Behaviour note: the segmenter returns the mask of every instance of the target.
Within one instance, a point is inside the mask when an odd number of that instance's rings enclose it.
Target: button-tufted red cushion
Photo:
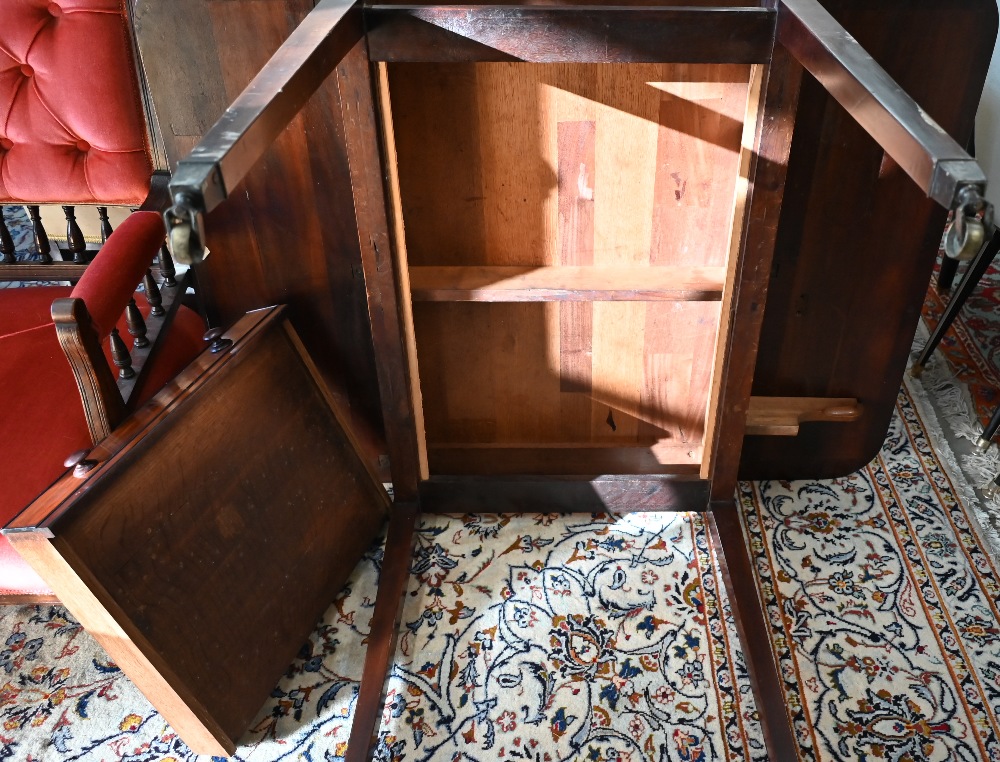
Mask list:
[[[0,203],[140,204],[147,195],[152,166],[123,0],[0,0]]]

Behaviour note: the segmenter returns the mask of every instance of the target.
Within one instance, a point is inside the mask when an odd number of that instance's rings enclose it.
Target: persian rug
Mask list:
[[[697,761],[766,759],[744,664],[702,517],[696,514],[554,515],[481,516],[469,505],[467,514],[422,518],[376,755],[376,760]],[[786,686],[788,712],[798,735],[801,760],[1000,761],[1000,578],[971,508],[978,498],[950,450],[931,395],[919,382],[906,379],[882,452],[868,467],[838,480],[741,483],[738,497]],[[197,760],[107,656],[60,606],[0,608],[0,760],[70,760],[136,762]],[[383,551],[378,542],[366,554],[243,738],[235,760],[340,760],[346,749]]]

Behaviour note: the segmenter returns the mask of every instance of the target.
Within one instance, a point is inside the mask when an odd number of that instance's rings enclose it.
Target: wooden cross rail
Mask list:
[[[927,195],[946,208],[953,208],[963,187],[976,187],[981,195],[986,183],[985,175],[975,160],[924,111],[854,39],[817,0],[782,0],[778,15],[777,40],[808,70],[899,165]]]
[[[765,8],[522,6],[359,5],[345,0],[321,0],[190,154],[180,162],[170,184],[171,196],[189,210],[209,212],[231,192],[324,80],[362,37],[366,36],[370,61],[699,62],[763,63],[770,60],[775,38],[815,75],[932,199],[951,209],[963,188],[985,189],[985,176],[977,163],[914,102],[816,0],[783,0],[777,13]]]

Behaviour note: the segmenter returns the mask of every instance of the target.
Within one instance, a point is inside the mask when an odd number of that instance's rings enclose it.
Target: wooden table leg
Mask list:
[[[795,737],[787,710],[779,666],[772,648],[767,618],[758,591],[753,570],[752,550],[744,537],[738,513],[739,507],[735,500],[713,502],[707,517],[712,545],[718,559],[727,593],[730,600],[737,630],[746,658],[749,675],[765,739],[769,759],[773,762],[793,762],[798,759]]]
[[[420,508],[414,503],[393,505],[390,511],[389,526],[362,676],[345,762],[363,762],[369,758],[378,732],[385,699],[387,680],[396,646],[399,626],[413,551],[416,521]]]

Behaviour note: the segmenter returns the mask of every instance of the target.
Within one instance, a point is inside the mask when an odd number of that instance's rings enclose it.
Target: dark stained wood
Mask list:
[[[74,206],[62,206],[67,222],[67,250],[70,255],[73,262],[78,264],[87,262],[86,251],[87,249],[83,234],[75,215],[75,210]]]
[[[163,300],[158,285],[152,275],[151,270],[147,269],[143,279],[144,295],[147,302],[150,306],[150,314],[156,316],[162,316],[164,313]]]
[[[0,264],[11,264],[15,262],[15,246],[3,215],[3,209],[0,205]]]
[[[712,462],[712,500],[729,500],[734,493],[759,339],[775,237],[784,191],[785,170],[791,141],[802,70],[782,48],[776,48],[761,95],[764,106],[757,113],[754,160],[740,254],[737,264],[738,284],[730,305],[731,323],[726,362],[720,380],[722,392],[718,405]]]
[[[656,511],[704,511],[708,506],[710,483],[695,477],[636,477],[616,475],[587,478],[563,476],[521,476],[505,477],[469,476],[435,476],[421,483],[420,491],[423,509],[432,513],[466,512],[510,513],[535,511],[565,513]]]
[[[228,325],[248,310],[279,303],[288,305],[289,317],[347,414],[352,427],[364,440],[370,462],[387,462],[378,391],[348,167],[343,146],[343,129],[337,84],[331,76],[228,201],[207,218],[207,244],[212,253],[199,270],[198,291],[205,299],[211,325]],[[135,11],[136,38],[171,166],[186,154],[237,96],[314,4],[311,0],[267,0],[216,2],[205,0],[177,0],[168,4],[152,0],[137,0]]]
[[[132,360],[128,349],[117,328],[113,328],[109,338],[111,353],[114,365],[118,368],[118,380],[126,380],[134,378],[136,373],[132,366]]]
[[[176,285],[176,268],[166,243],[161,246],[158,258],[158,263],[159,269],[163,276],[165,286],[172,287]]]
[[[188,212],[204,213],[213,210],[239,184],[337,65],[364,34],[353,0],[319,0],[314,8],[296,27],[244,90],[231,102],[217,122],[206,132],[191,152],[176,164],[170,183],[171,196],[185,205]],[[194,258],[199,262],[203,254],[201,249]]]
[[[99,206],[97,209],[100,225],[102,243],[106,242],[113,232],[113,227],[110,221],[108,211],[108,207],[104,206]]]
[[[372,733],[377,728],[385,671],[392,657],[392,643],[401,592],[404,590],[416,510],[411,501],[419,497],[424,510],[469,510],[469,505],[496,511],[551,510],[561,504],[567,510],[705,509],[710,497],[716,498],[712,507],[721,526],[713,527],[713,545],[725,553],[722,559],[725,579],[739,618],[740,636],[749,658],[751,672],[765,727],[769,754],[773,760],[794,759],[796,743],[783,710],[783,692],[772,655],[769,654],[769,632],[754,583],[752,566],[732,503],[759,341],[766,350],[772,340],[765,321],[762,340],[761,323],[776,239],[780,246],[790,241],[801,261],[794,261],[790,250],[784,265],[802,267],[812,280],[814,302],[825,305],[837,304],[831,297],[842,281],[832,277],[833,288],[823,295],[822,268],[844,268],[844,261],[865,261],[864,275],[879,285],[879,290],[892,291],[892,281],[875,270],[894,257],[905,266],[905,258],[874,246],[871,241],[888,239],[877,236],[856,240],[854,250],[841,250],[850,237],[830,221],[832,201],[848,195],[854,218],[840,218],[844,228],[859,222],[870,234],[874,226],[901,209],[910,209],[914,197],[898,194],[895,207],[887,206],[870,187],[874,177],[891,182],[900,174],[892,163],[858,142],[843,121],[830,128],[825,112],[811,113],[816,92],[807,77],[803,107],[796,111],[801,71],[784,50],[777,52],[764,92],[764,108],[752,111],[751,124],[756,124],[756,160],[744,225],[732,226],[742,236],[738,259],[724,246],[716,248],[722,258],[729,252],[733,268],[728,282],[722,353],[727,359],[717,370],[718,405],[710,412],[711,442],[710,460],[706,463],[711,479],[650,477],[658,469],[691,470],[693,474],[701,463],[700,438],[692,451],[690,466],[652,451],[653,429],[670,425],[671,440],[684,442],[692,429],[703,428],[704,403],[698,415],[687,415],[687,411],[676,417],[681,420],[642,420],[639,416],[658,405],[663,407],[674,391],[688,398],[697,396],[684,388],[686,381],[666,395],[656,383],[639,395],[639,404],[628,407],[630,390],[623,391],[619,377],[634,376],[640,371],[625,364],[636,357],[645,358],[647,345],[640,344],[638,353],[627,339],[642,332],[708,355],[704,337],[712,334],[682,335],[664,316],[665,309],[695,307],[697,321],[705,325],[718,325],[718,305],[655,305],[641,314],[636,305],[612,305],[603,331],[594,327],[598,324],[596,307],[591,317],[591,343],[572,334],[566,364],[558,347],[549,354],[543,332],[555,329],[563,339],[567,320],[575,331],[586,323],[586,317],[558,310],[568,305],[419,305],[417,347],[421,351],[421,376],[431,378],[432,372],[462,381],[443,391],[440,388],[423,398],[440,411],[491,411],[492,416],[459,415],[447,420],[447,428],[429,420],[428,431],[435,435],[446,434],[430,441],[429,456],[433,473],[460,471],[470,476],[433,476],[416,487],[420,478],[419,429],[414,400],[412,365],[407,363],[405,270],[397,272],[393,244],[402,247],[401,220],[393,219],[392,209],[403,208],[408,216],[407,237],[413,236],[418,245],[408,247],[414,265],[589,265],[564,258],[567,248],[556,245],[543,252],[543,234],[551,239],[553,230],[558,230],[559,241],[572,243],[574,234],[581,246],[569,246],[572,255],[584,254],[589,233],[585,206],[574,220],[569,203],[584,200],[585,193],[572,200],[567,182],[573,176],[564,159],[587,168],[590,161],[585,130],[577,126],[593,119],[594,103],[606,108],[603,112],[628,112],[663,129],[659,136],[660,154],[672,158],[678,147],[672,142],[676,133],[678,146],[694,143],[693,138],[731,153],[737,148],[741,122],[727,113],[739,88],[733,88],[724,109],[707,108],[697,103],[704,94],[668,87],[663,91],[677,102],[660,104],[660,116],[649,117],[633,109],[627,87],[610,87],[613,98],[602,103],[595,83],[601,78],[576,69],[553,69],[552,79],[540,79],[538,83],[549,88],[547,105],[561,98],[572,105],[555,121],[563,124],[546,129],[558,139],[533,141],[527,151],[512,150],[502,137],[478,156],[470,130],[485,131],[490,124],[522,124],[530,138],[539,138],[543,131],[528,120],[501,120],[486,96],[500,94],[495,102],[514,101],[523,108],[518,114],[533,115],[540,87],[525,88],[527,95],[510,98],[503,89],[512,81],[506,64],[498,65],[495,77],[488,72],[488,67],[471,67],[451,79],[463,85],[473,82],[472,92],[460,93],[450,101],[451,89],[434,80],[437,71],[434,67],[409,69],[396,66],[390,71],[394,101],[402,104],[401,111],[410,114],[408,125],[405,119],[397,120],[402,204],[395,205],[386,197],[385,179],[393,175],[390,147],[380,143],[387,138],[386,121],[379,121],[378,111],[388,106],[373,86],[373,75],[363,45],[356,48],[339,71],[339,109],[333,108],[334,119],[342,114],[344,131],[336,136],[348,150],[361,269],[367,286],[366,305],[371,322],[389,450],[398,493],[407,500],[394,522],[393,545],[403,548],[386,561],[394,565],[387,587],[379,595],[387,602],[375,609],[379,625],[373,628],[374,651],[367,664],[357,726],[352,734],[350,757],[361,760],[369,751]],[[411,58],[390,60],[492,61],[495,49],[502,55],[524,60],[552,60],[551,56],[568,56],[571,60],[608,60],[612,55],[645,55],[684,28],[681,22],[655,39],[656,25],[634,30],[619,48],[602,48],[613,32],[599,24],[607,9],[412,8],[390,3],[367,11],[372,22],[371,47],[377,55],[380,45],[391,45]],[[852,328],[842,329],[840,309],[830,309],[802,331],[813,343],[795,346],[794,373],[783,377],[784,366],[773,372],[781,380],[814,377],[801,371],[808,363],[823,365],[832,354],[840,364],[863,353],[876,360],[868,366],[851,369],[852,377],[871,376],[865,383],[894,387],[897,375],[876,372],[887,368],[895,358],[898,322],[885,321],[885,335],[873,337],[855,329],[865,324],[870,335],[884,332],[882,325],[872,329],[875,320],[882,320],[871,307],[881,295],[866,287],[858,289],[874,296],[867,305],[857,302],[853,310],[864,315],[850,317]],[[248,179],[246,196],[232,199],[236,202],[211,221],[214,225],[229,214],[231,224],[252,226],[255,230],[251,246],[237,251],[251,255],[244,258],[249,268],[259,268],[261,282],[267,269],[262,263],[275,262],[275,274],[294,266],[265,251],[268,233],[261,233],[268,218],[278,217],[284,223],[283,211],[295,218],[296,210],[288,208],[299,202],[323,219],[321,204],[307,192],[290,201],[263,182],[255,188],[253,175]],[[479,250],[488,236],[480,236],[474,226],[489,215],[481,202],[486,195],[475,191],[485,178],[496,179],[509,164],[524,172],[515,186],[518,198],[497,194],[491,202],[494,213],[498,209],[518,223],[510,227],[517,233],[542,231],[527,246],[497,247],[500,258],[479,260]],[[608,402],[602,402],[599,418],[584,422],[593,425],[594,438],[588,442],[596,447],[559,448],[578,436],[586,442],[591,434],[589,425],[584,432],[570,431],[558,418],[559,398],[542,388],[546,373],[560,384],[565,366],[568,375],[582,379],[576,389],[601,388],[602,372]],[[848,135],[851,149],[833,153],[842,166],[842,176],[834,172],[822,176],[819,189],[785,183],[790,151],[794,163],[797,156],[805,156],[806,166],[829,147],[823,142]],[[216,3],[212,7],[213,29],[235,27],[235,39],[245,44],[253,41],[237,16],[253,5],[256,15],[254,33],[261,18],[268,18],[263,37],[281,26],[274,2],[266,1]],[[869,414],[870,400],[851,388],[823,389],[754,388],[757,395],[782,397],[858,397],[864,411],[856,423],[836,423],[842,433],[870,425],[881,413]],[[823,457],[803,445],[812,426],[823,427],[822,423],[802,425],[802,436],[786,439],[796,450],[792,463],[813,473]],[[308,165],[312,146],[299,135],[284,137],[283,155]],[[910,300],[919,308],[918,290],[913,280],[904,283],[904,293],[887,296],[888,309],[905,311]],[[446,326],[459,349],[449,356],[426,337],[426,329]],[[633,468],[645,474],[596,478],[567,478],[566,470],[582,469],[599,475],[614,469],[595,467],[613,462],[620,472]],[[900,25],[885,25],[885,9],[865,7],[868,25],[882,29],[878,34],[900,36]],[[589,351],[595,357],[600,346],[609,344],[616,349],[602,357],[601,373],[592,361],[589,378],[576,360]],[[614,455],[602,452],[610,435],[604,425],[618,437],[624,431],[642,447],[614,448]],[[780,331],[799,330],[791,318],[792,298],[780,303],[776,315]],[[302,178],[292,161],[278,166],[275,184],[284,193],[289,179]],[[557,156],[528,167],[537,146],[558,143]],[[561,217],[558,225],[536,225],[541,207],[549,203]],[[769,452],[762,462],[773,466],[784,451],[750,446],[750,459]],[[816,241],[825,234],[838,245],[823,249],[823,265],[817,265]],[[404,164],[415,156],[432,165],[428,172],[407,171]],[[641,371],[652,368],[653,377],[670,367],[671,359],[641,364]],[[428,193],[412,193],[414,176],[442,198],[428,199]],[[581,29],[598,30],[596,46],[574,37]],[[926,0],[917,0],[917,7],[898,5],[900,15],[924,12]],[[772,380],[765,350],[761,352],[757,373]],[[670,203],[670,174],[662,175],[659,195]],[[538,472],[538,476],[484,476],[492,471]],[[791,126],[798,116],[808,128],[797,134],[793,145]],[[677,19],[697,15],[678,9],[649,11],[673,14]],[[778,340],[780,360],[788,362],[784,332]],[[813,216],[803,221],[794,217],[792,209],[808,209]],[[236,276],[262,292],[256,281],[258,274]],[[741,14],[768,19],[769,25],[774,17],[767,10]],[[436,130],[431,121],[444,118],[455,124]],[[225,299],[238,292],[233,284],[222,284]],[[543,359],[529,361],[532,373],[525,373],[521,364],[524,356]],[[542,29],[539,21],[559,17],[561,23]],[[474,355],[488,353],[496,364],[492,368]],[[449,153],[440,146],[447,146],[461,161],[441,162]],[[502,389],[512,388],[511,403],[503,404]],[[929,240],[927,229],[914,234],[915,238],[898,240]],[[501,431],[511,418],[523,429]],[[477,329],[472,320],[455,320],[479,311]],[[679,103],[693,104],[678,120],[670,115],[683,111]],[[913,40],[895,42],[909,50],[912,64]],[[482,336],[493,332],[496,346],[487,346]],[[268,200],[267,204],[253,206],[254,193]],[[842,465],[857,452],[827,462]],[[533,321],[521,320],[534,309],[541,317]],[[229,44],[220,32],[214,42],[222,48]],[[659,78],[637,77],[640,87]],[[701,167],[693,160],[689,166],[693,178]],[[658,264],[682,264],[647,255]],[[658,231],[662,241],[679,231]],[[460,205],[440,189],[454,190]],[[341,208],[350,208],[349,198],[340,195]],[[344,179],[343,162],[339,164],[341,185],[334,185],[341,190]],[[423,138],[424,133],[438,136],[438,144]],[[834,177],[843,184],[843,189],[831,189]],[[435,98],[451,107],[443,110],[434,105]],[[303,291],[311,293],[317,282],[309,281]],[[699,32],[691,32],[692,44],[699,44]],[[323,236],[305,235],[311,245]],[[716,10],[705,14],[709,18],[723,18]],[[965,107],[972,103],[970,95],[952,96],[965,99]],[[488,28],[484,21],[500,22],[499,27]],[[516,27],[504,27],[512,18],[520,23]],[[900,224],[912,222],[910,215],[902,215]],[[701,385],[705,365],[695,375]],[[278,251],[280,236],[269,239]],[[691,156],[697,159],[705,147],[700,146]],[[783,261],[775,259],[774,278]],[[662,373],[673,384],[677,374]],[[699,251],[697,247],[677,247],[681,251]],[[671,55],[687,44],[680,40]],[[858,0],[830,0],[831,5]],[[504,443],[504,449],[481,445]],[[968,66],[966,53],[956,56]],[[440,359],[461,358],[461,363],[450,359],[449,366]],[[692,354],[686,350],[678,367]],[[581,23],[577,28],[565,20],[573,19]],[[306,132],[306,126],[298,124],[294,130]],[[521,446],[522,441],[546,447]],[[824,443],[824,457],[833,450]],[[480,409],[467,404],[471,399],[481,406]],[[977,47],[976,55],[983,55],[985,47]],[[740,211],[739,186],[735,206]],[[707,55],[708,46],[694,55]],[[856,286],[858,273],[849,273]],[[725,56],[735,49],[727,43]],[[684,230],[692,229],[690,224],[677,225]],[[980,0],[958,0],[969,5]],[[628,198],[639,198],[634,188]],[[642,18],[626,11],[627,18]],[[381,26],[373,22],[381,13]],[[713,159],[706,164],[724,166]],[[326,352],[322,341],[315,346]],[[669,353],[657,345],[662,356]]]
[[[376,114],[378,91],[367,56],[366,46],[363,40],[346,57],[337,70],[345,132],[345,140],[354,192],[354,205],[368,300],[368,312],[371,325],[394,492],[401,502],[415,500],[420,471],[412,385],[405,332],[399,302],[397,260],[390,235],[389,200],[384,182],[385,172],[381,131]]]
[[[981,193],[987,179],[982,170],[957,142],[934,121],[839,24],[817,0],[781,0],[776,40],[796,58],[879,144],[890,158],[912,178],[919,188],[947,209],[953,206],[963,185],[975,185]]]
[[[28,205],[28,210],[32,225],[34,244],[34,253],[37,257],[39,262],[46,264],[52,261],[50,250],[50,243],[40,215],[40,210],[38,205]]]
[[[149,358],[155,352],[161,337],[165,336],[182,302],[188,286],[192,284],[193,274],[189,269],[172,287],[164,283],[162,288],[157,287],[160,311],[159,316],[152,312],[144,322],[146,343],[142,345],[135,344],[130,351],[132,363],[138,372],[132,377],[118,380],[118,388],[122,398],[129,409],[134,409],[135,403],[133,396],[151,365]]]
[[[81,399],[83,409],[92,441],[96,443],[108,436],[125,416],[125,407],[100,345],[99,339],[83,300],[78,298],[61,298],[54,301],[51,312],[58,340],[73,373]]]
[[[753,388],[753,395],[856,397],[864,408],[861,418],[853,423],[806,423],[795,438],[749,437],[742,452],[741,478],[835,477],[865,466],[881,448],[894,407],[945,220],[945,211],[929,200],[899,168],[883,160],[884,152],[811,76],[805,74],[796,122]],[[997,28],[997,11],[993,2],[959,0],[944,7],[926,0],[917,3],[889,0],[876,6],[857,0],[828,0],[823,4],[925,110],[964,146],[969,138]]]
[[[364,9],[372,60],[396,62],[488,62],[521,61],[538,63],[569,62],[616,63],[754,63],[767,61],[771,49],[775,20],[774,11],[758,8],[594,7],[562,6],[469,6],[465,7],[373,5]]]
[[[744,537],[738,512],[740,508],[734,500],[712,502],[708,520],[711,544],[719,564],[740,642],[744,654],[770,760],[796,760],[798,747],[787,708],[781,675],[773,650],[767,615],[761,600],[754,573],[754,552]]]
[[[228,335],[237,341],[229,351],[210,356],[205,363],[159,393],[137,421],[90,454],[99,464],[83,479],[65,478],[13,523],[12,543],[46,543],[36,570],[197,753],[228,754],[384,522],[388,499],[341,426],[334,402],[278,309],[262,315],[251,315]],[[309,570],[293,577],[291,569]]]
[[[102,464],[123,450],[140,432],[153,427],[177,406],[182,399],[177,394],[177,390],[188,388],[226,358],[225,353],[202,352],[164,388],[128,417],[105,438],[96,444],[86,458]],[[79,487],[86,486],[76,479],[60,479],[36,500],[25,508],[7,528],[27,527],[33,528],[58,518],[58,505],[71,505],[71,499]],[[226,334],[231,337],[248,336],[271,314],[266,310],[261,310],[245,316]]]
[[[165,387],[142,406],[131,414],[104,439],[97,443],[86,457],[101,464],[124,450],[142,431],[153,428],[182,402],[184,397],[177,394],[178,390],[190,388],[216,366],[226,360],[227,354],[221,353],[202,352]],[[20,513],[7,528],[35,528],[58,518],[58,506],[71,504],[70,500],[81,485],[79,480],[61,479]],[[260,310],[246,315],[225,334],[232,339],[251,337],[271,314],[271,310]]]
[[[8,535],[9,541],[25,561],[35,569],[44,569],[43,579],[57,592],[60,601],[98,642],[127,676],[149,696],[156,696],[152,702],[181,734],[190,748],[222,756],[229,754],[227,747],[215,739],[226,735],[211,718],[203,719],[199,716],[203,711],[191,694],[183,689],[175,690],[176,677],[142,635],[126,625],[128,617],[114,600],[101,595],[100,584],[75,557],[72,548],[58,547],[43,531],[28,531]]]
[[[29,281],[78,280],[85,273],[86,265],[55,261],[47,264],[31,263],[7,264],[0,266],[0,275],[4,280]]]
[[[169,193],[169,186],[170,176],[169,172],[163,169],[157,169],[152,174],[148,193],[139,208],[140,211],[151,211],[159,213],[163,213],[172,203]],[[103,238],[109,237],[112,231],[110,221],[102,218],[101,229]]]
[[[394,502],[391,512],[364,665],[346,756],[346,762],[365,762],[376,739],[385,704],[386,686],[396,647],[398,632],[410,570],[415,538],[415,527],[420,510],[416,503],[400,504]]]
[[[134,297],[126,307],[126,321],[129,334],[133,337],[133,348],[143,348],[149,345],[148,333],[145,321],[136,303]]]
[[[959,261],[943,255],[940,262],[937,282],[937,286],[939,293],[944,293],[950,290],[953,284],[954,278],[957,272]]]

